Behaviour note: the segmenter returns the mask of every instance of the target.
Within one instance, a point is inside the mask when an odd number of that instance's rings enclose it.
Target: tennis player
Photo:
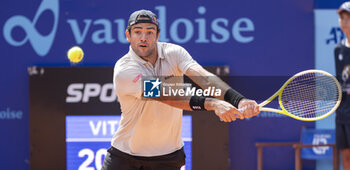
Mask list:
[[[160,31],[156,15],[152,12],[147,10],[139,10],[131,14],[128,22],[128,26],[125,32],[127,39],[130,43],[129,52],[116,62],[114,70],[114,83],[115,91],[121,104],[122,116],[119,127],[112,140],[112,146],[108,151],[101,170],[179,170],[185,163],[185,154],[183,149],[184,143],[181,138],[182,116],[183,109],[188,110],[210,110],[215,111],[216,115],[226,122],[235,121],[237,116],[242,119],[256,116],[259,112],[258,106],[255,101],[247,99],[239,93],[231,88],[219,78],[201,67],[191,56],[185,49],[177,45],[169,43],[158,42],[159,35]],[[166,76],[170,79],[175,79],[184,75],[188,76],[196,83],[204,89],[212,86],[222,90],[222,94],[214,97],[218,98],[208,98],[201,96],[190,96],[177,100],[162,100],[163,98],[146,99],[142,97],[143,93],[141,77],[150,77]],[[156,81],[153,88],[158,86],[160,82]],[[237,110],[242,108],[242,112]]]
[[[336,76],[338,80],[342,85],[343,93],[343,100],[336,112],[336,144],[342,155],[343,162],[343,166],[345,170],[350,170],[350,96],[349,98],[350,86],[349,76],[350,72],[350,42],[349,38],[350,34],[350,2],[344,2],[337,11],[339,15],[339,21],[340,27],[343,32],[347,37],[338,43],[334,50],[334,54],[336,67]]]

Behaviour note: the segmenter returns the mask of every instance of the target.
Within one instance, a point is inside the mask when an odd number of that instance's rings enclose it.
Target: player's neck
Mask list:
[[[158,57],[158,52],[156,51],[155,50],[154,54],[151,55],[146,57],[140,57],[147,61],[150,62],[154,67]]]

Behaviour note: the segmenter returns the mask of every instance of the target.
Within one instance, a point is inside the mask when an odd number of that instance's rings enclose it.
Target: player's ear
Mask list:
[[[128,29],[125,31],[125,34],[128,41],[129,43],[130,41],[130,33]]]
[[[160,33],[160,29],[158,29],[157,34],[157,42],[159,39]]]

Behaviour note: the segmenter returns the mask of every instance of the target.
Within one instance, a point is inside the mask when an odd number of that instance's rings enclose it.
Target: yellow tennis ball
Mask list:
[[[76,46],[72,47],[72,48],[68,50],[67,55],[67,56],[70,61],[70,62],[75,63],[77,63],[81,61],[82,60],[84,55],[83,51],[80,47]]]

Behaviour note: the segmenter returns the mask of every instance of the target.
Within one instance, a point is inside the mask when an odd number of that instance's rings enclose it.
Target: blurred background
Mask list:
[[[338,22],[336,10],[344,0],[244,0],[188,1],[184,0],[170,1],[159,0],[147,1],[136,0],[130,1],[104,0],[5,0],[0,7],[0,92],[1,96],[0,101],[0,169],[19,170],[30,169],[29,80],[32,66],[68,68],[77,67],[113,67],[116,61],[126,53],[129,45],[124,34],[129,15],[135,10],[148,9],[158,15],[161,30],[160,41],[175,43],[184,47],[199,64],[206,66],[228,66],[230,77],[242,77],[251,80],[239,83],[230,79],[230,85],[238,88],[245,96],[257,100],[263,100],[279,88],[283,81],[271,88],[261,87],[255,79],[264,80],[265,77],[288,77],[305,69],[321,69],[334,74],[333,48],[343,37]],[[316,129],[334,129],[335,125],[334,114],[327,118],[316,122],[303,122],[275,114],[262,112],[259,116],[246,120],[240,120],[229,124],[228,138],[229,170],[244,170],[257,169],[257,155],[256,142],[299,142],[301,127]],[[294,150],[290,148],[277,148],[264,151],[264,169],[294,169]],[[85,54],[83,62],[72,66],[66,56],[67,50],[76,45],[81,47]],[[305,161],[303,169],[332,170],[332,160]],[[54,83],[46,95],[54,95]],[[67,75],[63,74],[57,81],[64,81]],[[86,166],[95,169],[93,165]]]

